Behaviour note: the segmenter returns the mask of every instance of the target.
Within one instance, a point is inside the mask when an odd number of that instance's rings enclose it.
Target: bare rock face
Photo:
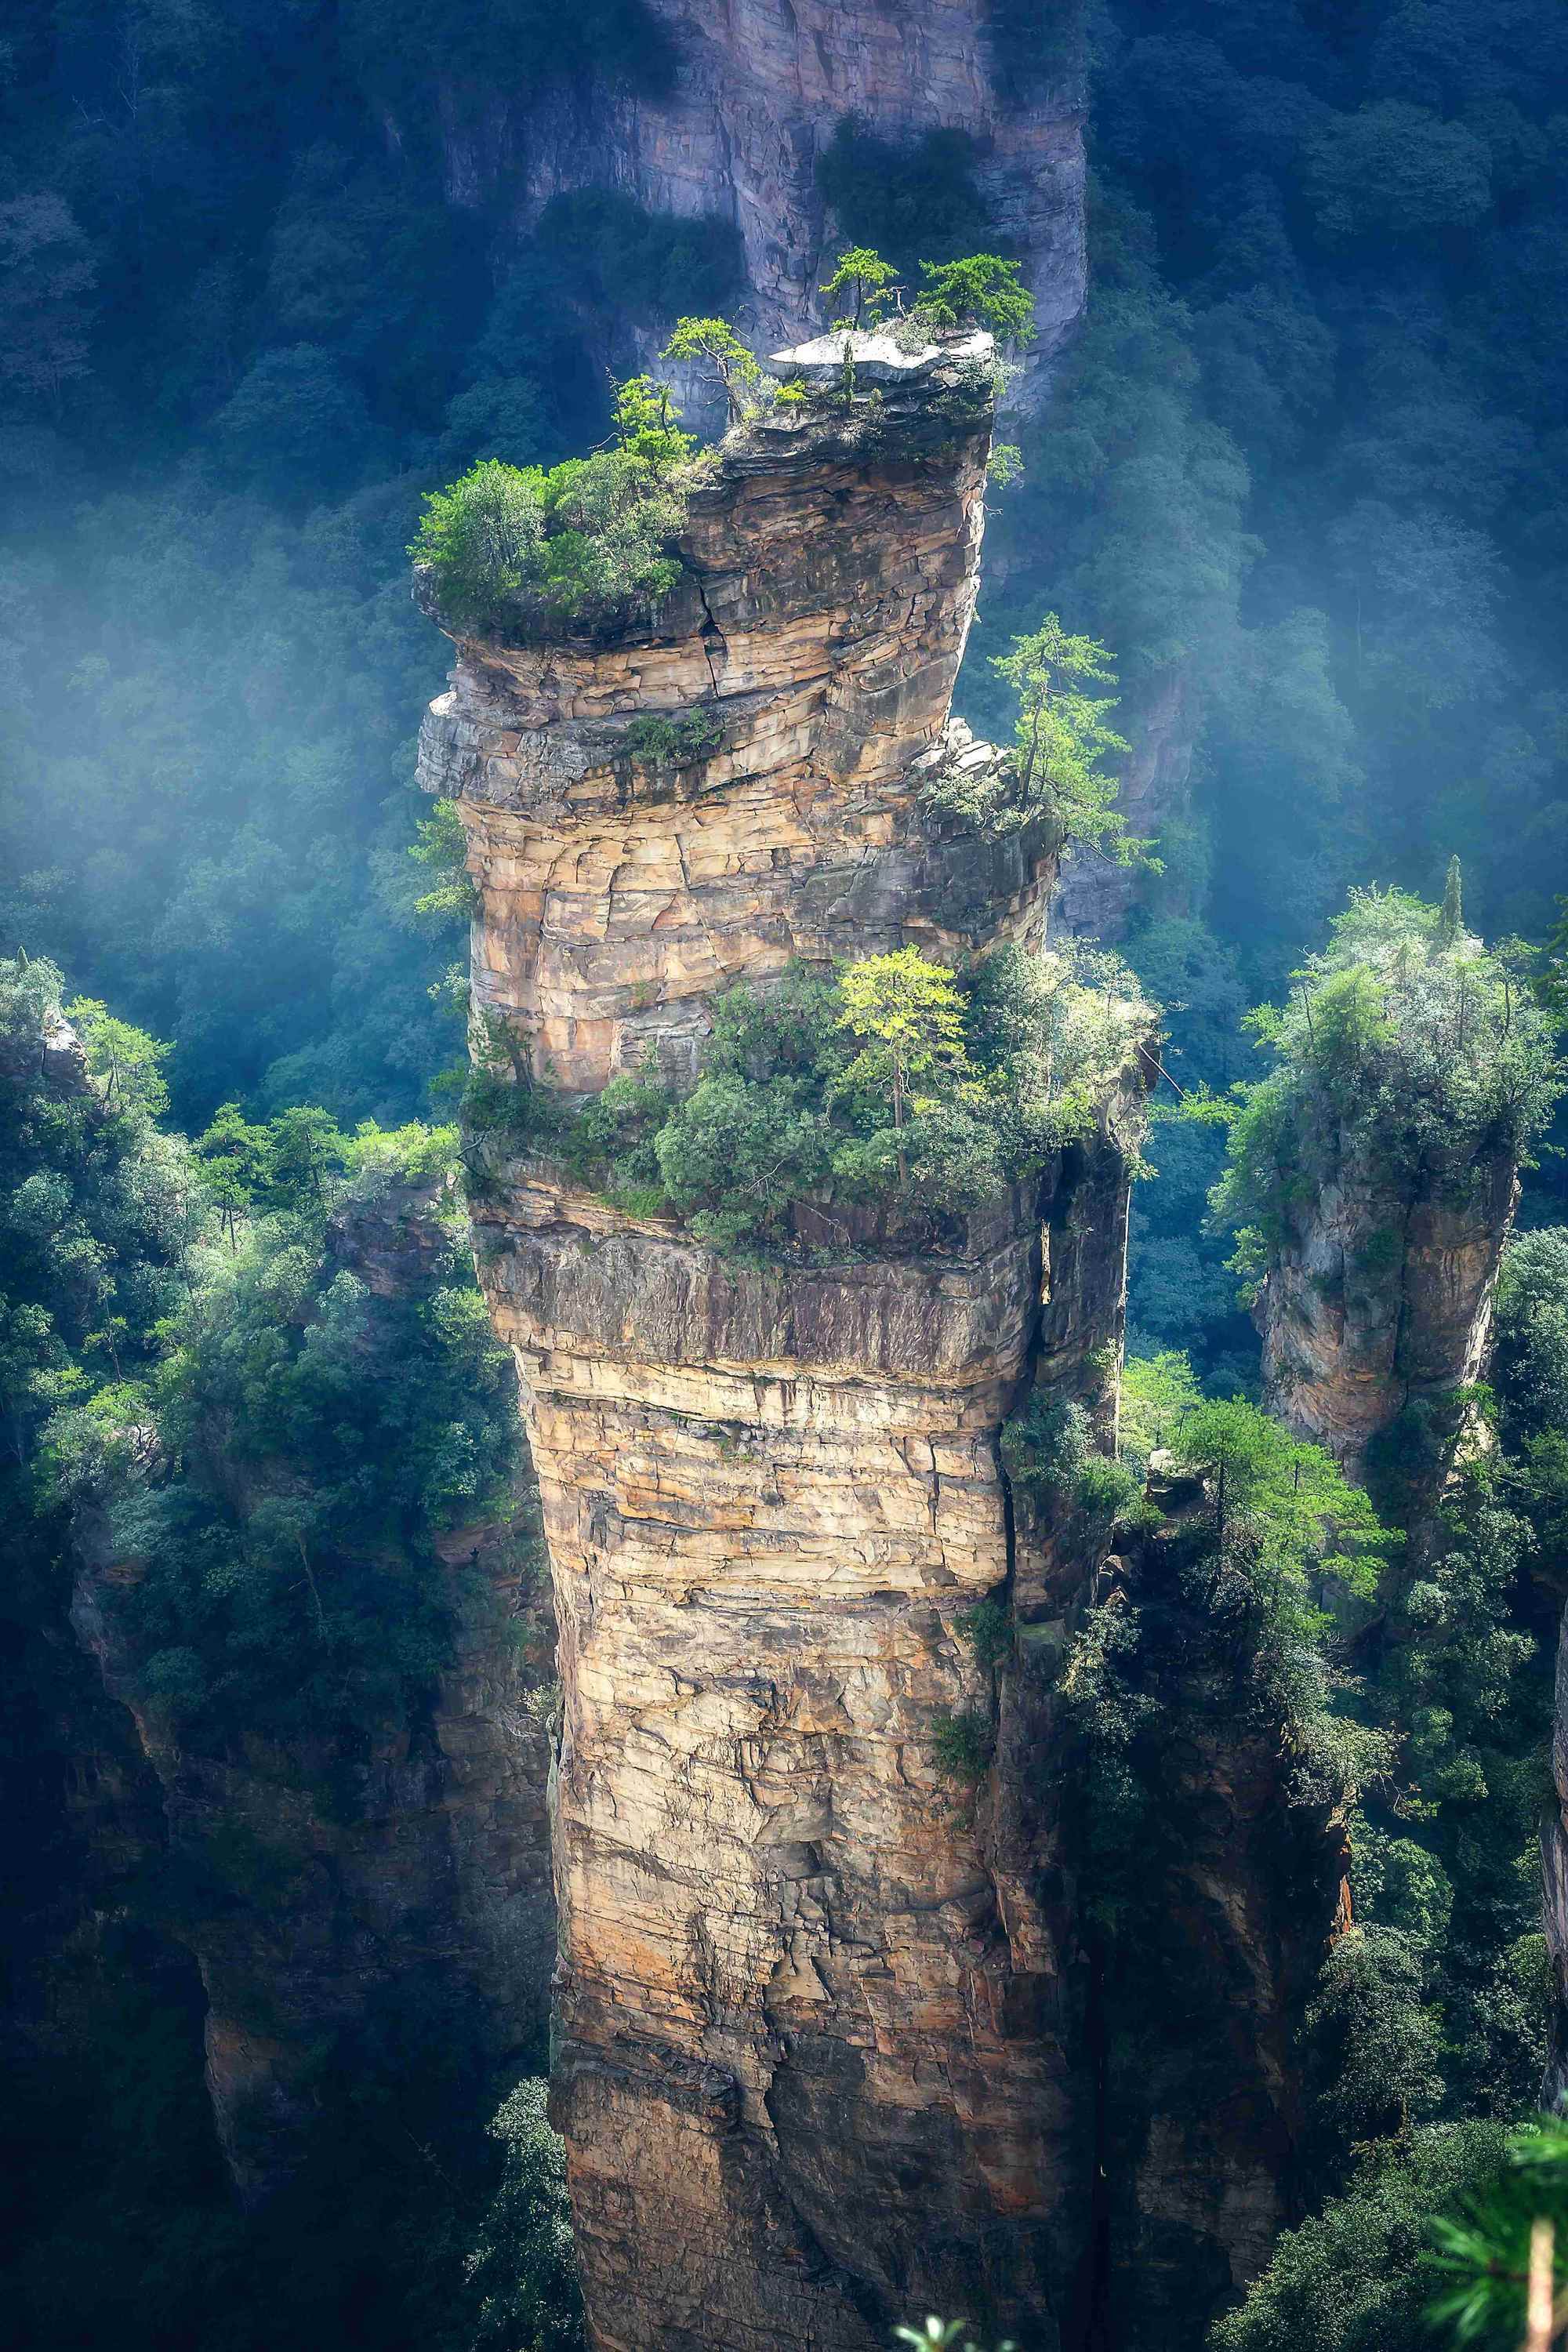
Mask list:
[[[996,1433],[1046,1342],[1066,1383],[1120,1342],[1126,1163],[1107,1141],[985,1211],[916,1228],[892,1212],[844,1212],[835,1239],[803,1209],[799,1255],[761,1265],[723,1260],[669,1219],[633,1219],[522,1158],[492,1167],[475,1208],[479,1265],[497,1328],[517,1353],[556,1591],[565,1710],[553,1799],[562,1934],[555,2085],[592,2330],[601,2347],[869,2347],[910,2309],[983,2311],[1050,2352],[1081,2250],[1081,2147],[1069,2089],[1072,1989],[1056,1924],[1018,1868],[1002,1868],[994,1801],[942,1768],[953,1726],[991,1723],[994,1694],[963,1632],[973,1605],[1008,1588],[1014,1552]],[[716,988],[742,974],[764,985],[791,961],[913,945],[942,954],[1038,934],[1055,861],[1047,837],[938,837],[918,789],[932,761],[994,758],[946,719],[973,601],[991,400],[975,355],[943,353],[848,410],[746,429],[725,443],[681,548],[689,577],[657,624],[605,645],[460,646],[453,683],[426,724],[425,782],[458,798],[480,900],[472,956],[478,996],[565,1086],[591,1091],[652,1046],[671,1076],[690,1073]],[[671,774],[626,756],[627,724],[700,705],[721,739]],[[1071,1301],[1078,1225],[1103,1223],[1113,1276]]]
[[[1340,1181],[1323,1186],[1295,1213],[1287,1241],[1271,1261],[1255,1314],[1261,1332],[1266,1402],[1297,1433],[1326,1447],[1352,1477],[1363,1477],[1371,1449],[1408,1412],[1426,1413],[1441,1434],[1458,1414],[1458,1392],[1479,1377],[1489,1336],[1492,1296],[1519,1188],[1514,1159],[1497,1155],[1450,1188],[1436,1171],[1397,1185],[1359,1179],[1351,1155],[1342,1155]]]
[[[482,909],[472,958],[475,1003],[529,1037],[536,1075],[589,1092],[654,1050],[671,1076],[691,1072],[711,992],[742,975],[765,982],[795,958],[876,952],[909,940],[940,955],[1039,929],[1055,864],[1037,827],[992,841],[934,842],[920,805],[921,763],[994,757],[948,724],[949,701],[973,613],[992,406],[985,338],[971,338],[843,412],[826,401],[772,411],[727,440],[690,502],[682,582],[652,624],[605,644],[564,641],[514,647],[462,640],[450,691],[433,704],[422,738],[422,782],[461,803]],[[650,720],[702,730],[706,751],[662,756],[635,732]]]
[[[497,2059],[542,2052],[555,1945],[545,1792],[552,1633],[548,1596],[520,1572],[519,1538],[537,1528],[537,1498],[525,1478],[506,1517],[449,1532],[439,1547],[452,1572],[489,1587],[489,1604],[458,1610],[456,1654],[422,1717],[374,1730],[346,1777],[336,1751],[247,1736],[209,1750],[182,1743],[163,1717],[138,1704],[135,1658],[114,1603],[115,1588],[140,1574],[137,1560],[116,1558],[105,1524],[89,1519],[79,1528],[79,1572],[72,1616],[79,1642],[99,1661],[109,1693],[125,1702],[162,1793],[169,1854],[208,1891],[182,1927],[205,1989],[205,2074],[220,2142],[242,2199],[255,2204],[282,2184],[300,2160],[316,2111],[321,2058],[338,2034],[357,2031],[376,2001],[419,1974],[471,2007]],[[332,1235],[335,1255],[374,1292],[404,1296],[433,1275],[442,1247],[432,1184],[414,1184],[340,1214]]]
[[[1023,90],[993,44],[989,0],[930,0],[914,9],[897,0],[731,0],[721,9],[693,0],[649,0],[653,15],[668,31],[675,61],[672,86],[659,97],[589,86],[552,90],[525,111],[497,99],[476,121],[453,108],[444,129],[449,185],[457,201],[510,201],[521,226],[531,226],[551,195],[592,187],[616,188],[656,213],[728,218],[739,234],[752,299],[747,324],[761,340],[797,341],[821,315],[815,292],[856,222],[834,223],[817,184],[817,165],[837,125],[849,115],[881,139],[902,144],[937,128],[966,133],[974,142],[975,184],[993,221],[995,249],[1018,255],[1037,305],[1037,362],[1058,349],[1081,312],[1085,285],[1083,100],[1076,75]]]

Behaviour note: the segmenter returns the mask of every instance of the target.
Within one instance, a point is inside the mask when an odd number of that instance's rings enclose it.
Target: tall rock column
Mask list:
[[[940,1769],[944,1738],[992,1699],[963,1629],[973,1604],[1009,1587],[1012,1530],[996,1435],[1041,1344],[1044,1295],[1079,1365],[1120,1339],[1120,1279],[1071,1314],[1047,1236],[1068,1230],[1082,1152],[1031,1186],[940,1229],[873,1211],[799,1212],[799,1250],[762,1265],[724,1260],[670,1219],[628,1216],[522,1153],[490,1165],[474,1209],[481,1276],[498,1329],[516,1349],[556,1588],[564,1717],[554,1790],[561,1942],[555,2085],[592,2331],[600,2347],[868,2347],[910,2310],[952,2309],[1055,2352],[1087,2210],[1061,1938],[1022,1880],[993,1872],[986,1806]],[[1055,846],[1038,829],[994,840],[932,830],[918,790],[931,763],[994,760],[947,717],[973,602],[992,407],[987,351],[978,342],[884,365],[863,345],[852,406],[819,396],[732,434],[691,502],[682,583],[656,623],[599,644],[459,642],[453,684],[426,721],[424,780],[459,802],[480,902],[472,950],[476,1002],[557,1085],[589,1093],[651,1051],[676,1082],[695,1068],[714,991],[742,975],[764,987],[791,961],[916,945],[941,955],[1038,934]],[[632,721],[701,707],[706,752],[679,767],[636,757]],[[1119,1253],[1125,1178],[1101,1209]]]
[[[1337,1177],[1302,1204],[1269,1267],[1257,1313],[1263,1339],[1265,1391],[1269,1406],[1300,1434],[1324,1445],[1353,1476],[1363,1474],[1369,1450],[1412,1408],[1448,1415],[1458,1391],[1480,1377],[1489,1332],[1491,1298],[1518,1191],[1516,1153],[1505,1148],[1467,1160],[1468,1185],[1458,1198],[1445,1180],[1447,1171],[1405,1169],[1385,1179],[1358,1164],[1352,1147]]]

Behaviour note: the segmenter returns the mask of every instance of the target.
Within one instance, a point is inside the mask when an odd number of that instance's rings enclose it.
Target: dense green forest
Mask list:
[[[101,1704],[64,1636],[71,1509],[111,1506],[157,1563],[132,1603],[143,1698],[189,1738],[330,1727],[341,1798],[364,1721],[403,1719],[448,1656],[450,1580],[436,1574],[436,1535],[492,1496],[514,1468],[513,1406],[459,1235],[435,1297],[397,1318],[336,1263],[330,1218],[350,1199],[450,1164],[442,1084],[461,1054],[463,892],[444,883],[451,844],[414,793],[412,732],[445,667],[445,645],[413,607],[405,554],[427,498],[479,460],[551,468],[603,443],[625,377],[680,315],[731,310],[738,247],[718,218],[676,220],[607,189],[556,199],[522,237],[500,207],[452,202],[429,90],[439,79],[454,120],[590,72],[656,93],[675,69],[668,37],[637,0],[16,0],[0,43],[0,1362],[13,1984],[60,1934],[45,1883],[70,1869],[61,1731]],[[1533,1859],[1555,1616],[1568,1582],[1568,1241],[1544,1074],[1520,1132],[1531,1169],[1500,1297],[1489,1442],[1418,1548],[1394,1492],[1335,1612],[1255,1397],[1258,1342],[1237,1296],[1270,1203],[1269,1120],[1308,1062],[1289,978],[1355,889],[1388,886],[1434,903],[1461,859],[1467,919],[1529,990],[1568,879],[1568,19],[1554,0],[1109,0],[994,11],[1014,63],[1089,80],[1090,292],[1047,405],[1017,426],[1022,473],[994,494],[995,584],[984,593],[960,701],[979,728],[1014,723],[996,657],[1052,611],[1079,643],[1110,649],[1125,730],[1174,696],[1194,745],[1121,950],[1148,995],[1169,1009],[1171,1073],[1188,1090],[1244,1107],[1160,1123],[1135,1206],[1129,1467],[1084,1465],[1081,1432],[1014,1433],[1018,1475],[1130,1510],[1151,1443],[1203,1469],[1216,1447],[1248,1464],[1252,1566],[1230,1592],[1225,1671],[1268,1691],[1347,1790],[1366,1786],[1354,1823],[1357,1923],[1325,1976],[1310,2021],[1307,2218],[1219,2339],[1227,2352],[1415,2352],[1433,2283],[1415,2261],[1435,2212],[1508,2234],[1510,2128],[1531,2107],[1544,2056],[1545,1963]],[[426,1997],[324,2055],[320,2145],[299,2182],[264,2217],[238,2217],[200,2088],[200,1993],[162,1864],[115,1884],[110,1973],[78,1956],[73,1998],[108,2056],[62,2080],[28,2055],[11,2140],[23,2175],[0,2242],[7,2340],[230,2350],[294,2337],[381,2346],[570,2347],[575,2330],[557,2147],[531,2068],[500,2073],[463,2018]],[[577,1138],[582,1167],[634,1202],[675,1201],[727,1245],[763,1236],[835,1153],[854,1178],[905,1183],[910,1152],[863,1100],[843,1003],[730,1001],[703,1085],[683,1105],[628,1084]],[[1058,1015],[1005,982],[966,991],[917,1171],[932,1199],[1032,1163],[1026,1058]],[[900,146],[840,124],[819,169],[845,239],[878,247],[908,272],[1000,241],[957,132]],[[1080,1722],[1107,1795],[1101,1898],[1127,1885],[1138,1809],[1159,1785],[1150,1709],[1167,1696],[1124,1624],[1092,1629]],[[258,1457],[292,1465],[290,1490],[240,1506],[192,1438],[221,1414]],[[87,1093],[33,1045],[66,998],[92,1066]],[[138,1487],[125,1459],[128,1426],[153,1433],[178,1474]],[[1225,1553],[1224,1529],[1195,1537],[1180,1575],[1201,1582]],[[285,1550],[324,1562],[324,1594],[271,1573]],[[1510,1073],[1472,1039],[1478,1098]]]
[[[5,1704],[5,1958],[11,2189],[0,2233],[6,2343],[276,2344],[280,2324],[310,2341],[363,2326],[374,2342],[492,2343],[533,2303],[563,2347],[573,2342],[574,2290],[562,2259],[560,2147],[542,2124],[538,2045],[500,2064],[468,1992],[407,1950],[405,1972],[313,2053],[315,2125],[296,2179],[254,2220],[237,2214],[201,2080],[201,1992],[180,1939],[193,1916],[246,1901],[276,1906],[304,1857],[246,1847],[243,1828],[174,1845],[132,1788],[99,1821],[79,1810],[79,1777],[124,1772],[113,1721],[63,1622],[73,1578],[72,1517],[96,1514],[116,1555],[144,1558],[146,1571],[110,1601],[138,1708],[195,1754],[283,1758],[328,1817],[352,1822],[369,1800],[368,1738],[416,1718],[479,1596],[438,1555],[440,1530],[507,1513],[521,1446],[510,1365],[490,1339],[452,1187],[453,1134],[415,1126],[343,1137],[322,1114],[220,1119],[195,1150],[163,1126],[163,1048],[86,1001],[69,1007],[86,1060],[61,1045],[59,973],[43,960],[0,963],[0,1184],[5,1196],[3,1369],[7,1433],[0,1485],[8,1533],[0,1640]],[[449,1203],[416,1289],[387,1297],[344,1264],[343,1239],[410,1187]]]

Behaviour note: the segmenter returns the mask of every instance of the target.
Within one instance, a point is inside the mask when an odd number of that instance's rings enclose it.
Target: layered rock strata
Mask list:
[[[454,1581],[475,1593],[455,1609],[455,1654],[421,1712],[374,1728],[347,1770],[331,1738],[280,1746],[249,1735],[210,1747],[184,1740],[139,1698],[139,1666],[115,1593],[142,1572],[138,1559],[117,1555],[106,1522],[81,1522],[73,1619],[79,1642],[99,1661],[109,1693],[124,1703],[161,1790],[169,1858],[209,1895],[188,1907],[180,1931],[196,1959],[205,1997],[205,2075],[220,2143],[242,2200],[254,2205],[287,2180],[307,2149],[321,2099],[322,2056],[404,1985],[422,1976],[436,1998],[454,2000],[497,2057],[540,2061],[544,2044],[555,1935],[546,1802],[553,1632],[548,1594],[529,1563],[538,1528],[537,1499],[526,1474],[507,1514],[445,1535],[438,1548]],[[415,1296],[446,1277],[447,1243],[435,1182],[399,1186],[375,1203],[352,1203],[336,1217],[330,1238],[336,1262],[379,1295]]]
[[[552,195],[598,186],[626,193],[652,212],[727,220],[739,238],[752,296],[746,322],[759,339],[796,341],[820,315],[816,290],[841,244],[864,239],[863,224],[834,221],[818,183],[818,166],[837,126],[850,116],[880,139],[901,145],[940,129],[971,140],[974,184],[990,220],[990,246],[1020,257],[1037,306],[1037,362],[1058,348],[1081,311],[1085,284],[1083,96],[1076,67],[1029,80],[997,47],[990,0],[931,0],[914,9],[897,0],[732,0],[721,10],[690,0],[647,0],[651,14],[668,37],[673,69],[668,89],[652,95],[592,81],[578,89],[555,89],[526,109],[498,95],[476,115],[468,98],[448,101],[444,133],[450,191],[458,203],[512,202],[520,226],[531,227]],[[1066,58],[1075,47],[1065,4],[1042,24],[1033,48],[1043,56],[1054,37]]]
[[[940,955],[1038,929],[1054,866],[1036,828],[987,841],[937,838],[921,808],[921,765],[995,758],[949,722],[950,695],[973,613],[992,403],[984,337],[950,348],[882,383],[860,338],[861,381],[873,388],[847,411],[830,399],[770,410],[732,437],[690,498],[680,583],[652,625],[609,642],[460,643],[450,690],[433,704],[422,738],[421,781],[460,803],[482,907],[472,955],[475,1005],[528,1038],[535,1074],[572,1091],[593,1091],[652,1051],[670,1076],[690,1075],[713,991],[742,975],[765,983],[796,958],[875,952],[910,940]],[[700,727],[710,747],[699,757],[651,753],[635,726],[647,719]]]
[[[1084,2154],[1066,1955],[1025,1869],[1001,1867],[994,1808],[942,1767],[954,1727],[990,1721],[994,1696],[963,1631],[973,1604],[1009,1589],[1013,1544],[997,1428],[1044,1350],[1069,1385],[1120,1342],[1126,1160],[1076,1150],[986,1212],[913,1226],[891,1213],[800,1211],[795,1250],[765,1265],[726,1262],[669,1219],[631,1217],[526,1157],[492,1164],[475,1208],[479,1269],[497,1328],[517,1352],[555,1584],[565,1714],[554,1791],[561,1926],[556,2084],[591,2328],[604,2347],[869,2347],[910,2309],[961,2309],[1052,2352],[1080,2257]],[[790,961],[915,945],[941,956],[1039,934],[1055,858],[1045,835],[949,836],[927,820],[919,788],[931,763],[995,757],[948,726],[947,704],[973,604],[991,404],[984,352],[939,352],[844,409],[824,396],[730,438],[692,503],[682,586],[658,620],[602,645],[460,643],[452,687],[426,721],[424,780],[459,801],[479,903],[472,959],[477,998],[542,1076],[589,1092],[651,1051],[678,1083],[694,1068],[714,991],[741,975],[765,987]],[[710,750],[676,771],[629,755],[631,722],[703,709]],[[1115,1276],[1070,1297],[1084,1225],[1099,1229]]]

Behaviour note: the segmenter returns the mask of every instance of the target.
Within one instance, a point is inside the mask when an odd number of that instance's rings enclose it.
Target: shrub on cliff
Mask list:
[[[921,262],[922,283],[913,317],[940,331],[952,331],[971,326],[989,331],[1003,348],[1020,349],[1034,340],[1034,299],[1022,283],[1020,263],[984,252],[940,263]]]
[[[1405,2143],[1380,2146],[1366,2157],[1347,2191],[1277,2243],[1268,2267],[1251,2287],[1242,2306],[1218,2320],[1210,2340],[1214,2352],[1431,2352],[1437,2343],[1427,2315],[1436,2281],[1423,2259],[1432,2247],[1432,2225],[1437,2216],[1465,2196],[1485,2192],[1502,2172],[1507,2136],[1496,2124],[1418,2128]],[[1501,2341],[1516,2343],[1517,2331]]]
[[[545,2081],[528,2076],[501,2103],[487,2129],[501,2151],[502,2171],[465,2265],[473,2314],[463,2352],[575,2352],[584,2340],[566,2187],[565,2143],[547,2121]]]
[[[470,1090],[466,1113],[469,1134],[547,1149],[630,1212],[682,1213],[699,1236],[728,1250],[783,1244],[794,1204],[810,1200],[831,1226],[833,1204],[903,1201],[935,1216],[974,1207],[1041,1166],[1051,1150],[1093,1130],[1101,1100],[1126,1063],[1147,1014],[1121,966],[1089,951],[1035,957],[1013,947],[957,973],[908,949],[826,971],[796,964],[766,995],[742,982],[718,996],[700,1082],[679,1101],[649,1074],[623,1074],[576,1115],[531,1078],[508,1037],[498,1037]]]
[[[1073,1520],[1086,1536],[1107,1538],[1113,1525],[1133,1513],[1142,1492],[1142,1480],[1131,1468],[1097,1450],[1086,1410],[1076,1401],[1054,1401],[1037,1393],[1024,1411],[1004,1423],[1000,1442],[1003,1461],[1012,1487],[1053,1518]]]
[[[61,1020],[61,974],[47,961],[0,961],[0,1408],[13,1509],[20,1522],[41,1498],[31,1478],[40,1433],[53,1415],[88,1408],[105,1390],[135,1396],[157,1358],[163,1319],[178,1310],[187,1293],[202,1218],[184,1144],[159,1132],[154,1118],[164,1097],[160,1069],[166,1048],[90,1002],[74,1005],[84,1065],[73,1066]]]
[[[656,608],[681,575],[671,544],[685,521],[685,499],[678,476],[694,446],[662,390],[639,376],[618,387],[615,411],[616,446],[544,469],[483,459],[447,489],[428,495],[419,533],[408,551],[431,581],[437,610],[454,627],[481,633],[532,625],[588,630],[624,624]]]
[[[1288,1003],[1256,1010],[1247,1024],[1276,1057],[1276,1067],[1262,1080],[1238,1085],[1217,1112],[1229,1125],[1228,1166],[1212,1198],[1215,1216],[1237,1232],[1237,1267],[1256,1283],[1303,1211],[1342,1173],[1409,1199],[1430,1194],[1459,1209],[1476,1204],[1489,1181],[1494,1162],[1520,1162],[1543,1130],[1564,1085],[1565,1066],[1555,1052],[1551,1020],[1523,986],[1510,953],[1489,950],[1463,927],[1457,902],[1446,912],[1398,890],[1352,890],[1348,909],[1331,924],[1330,944],[1298,971]]]
[[[707,372],[723,394],[730,421],[734,424],[743,415],[746,397],[761,380],[761,368],[753,354],[725,320],[716,317],[685,316],[679,320],[661,354],[665,359],[698,365]]]
[[[1149,844],[1131,837],[1115,804],[1120,782],[1108,761],[1129,748],[1106,719],[1117,702],[1089,689],[1116,681],[1106,647],[1089,637],[1068,635],[1053,612],[1034,631],[1015,639],[1009,654],[992,657],[990,666],[1017,696],[1015,743],[1007,758],[997,765],[972,772],[940,772],[921,794],[927,806],[990,835],[1012,831],[1040,817],[1048,817],[1068,842],[1114,858],[1119,864],[1149,863]]]

